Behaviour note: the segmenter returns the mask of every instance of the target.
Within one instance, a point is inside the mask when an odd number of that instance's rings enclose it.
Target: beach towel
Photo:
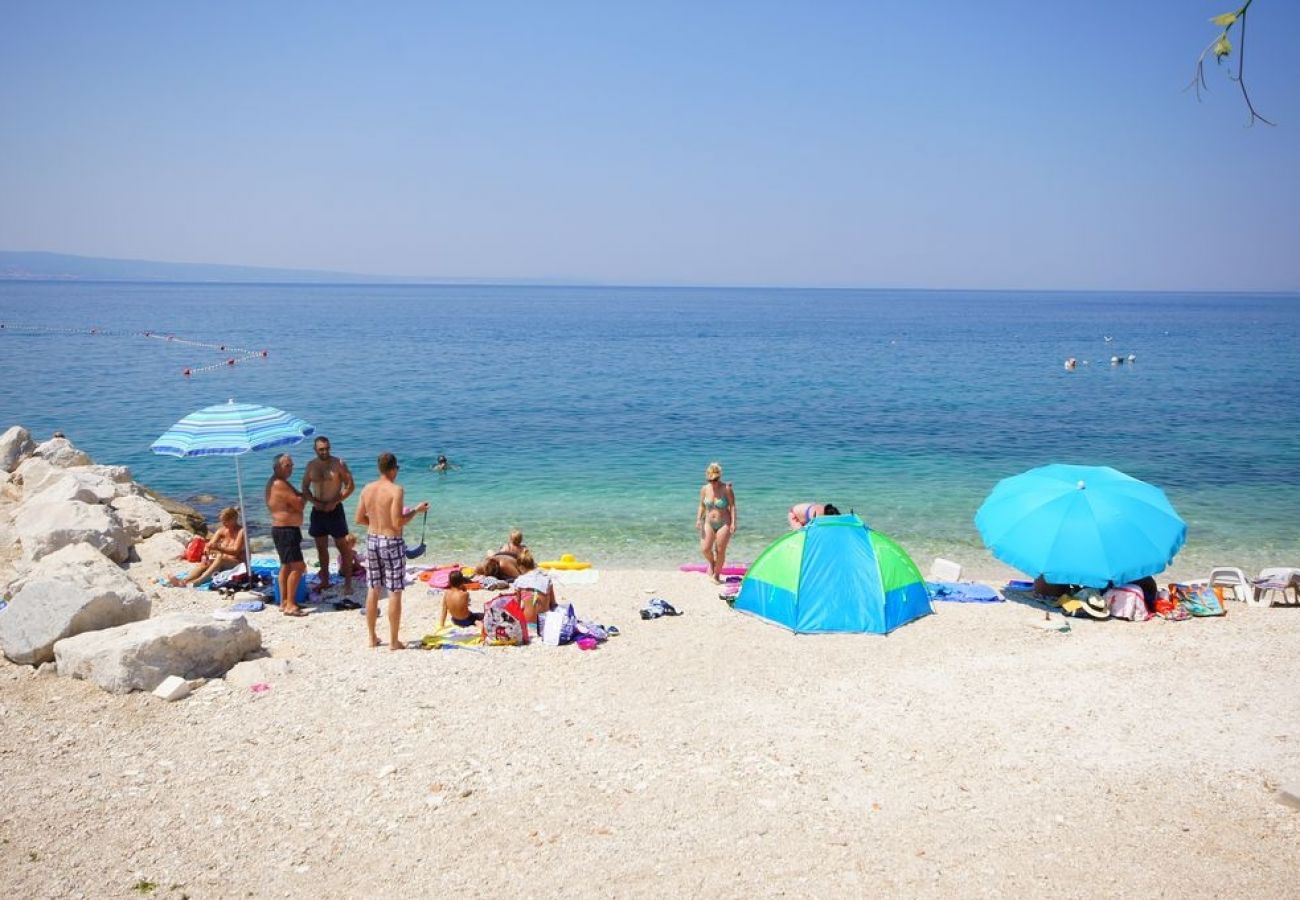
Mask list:
[[[451,649],[455,648],[470,649],[481,647],[483,643],[482,634],[477,630],[452,628],[445,628],[437,632],[424,636],[421,643],[425,649]]]
[[[566,585],[588,585],[598,583],[599,571],[593,568],[584,570],[549,570],[549,574],[557,584]]]
[[[986,585],[966,582],[926,581],[926,585],[935,601],[967,603],[990,603],[1003,602],[1004,597],[996,590]]]

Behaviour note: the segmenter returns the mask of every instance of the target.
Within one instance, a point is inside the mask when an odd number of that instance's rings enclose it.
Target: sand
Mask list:
[[[888,636],[797,636],[729,609],[703,575],[637,570],[601,572],[599,583],[561,588],[583,616],[618,625],[623,633],[589,654],[571,646],[399,652],[367,649],[361,615],[334,611],[292,621],[271,610],[251,616],[272,655],[292,660],[292,671],[261,694],[211,681],[188,699],[170,704],[147,695],[112,696],[89,684],[0,663],[0,886],[8,897],[129,896],[135,889],[159,897],[424,895],[795,896],[1293,896],[1300,879],[1300,813],[1276,801],[1275,787],[1300,780],[1300,610],[1233,606],[1224,620],[1077,623],[1067,635],[1030,627],[1043,614],[1021,605],[949,606]],[[421,585],[408,591],[403,636],[414,640],[434,625],[437,600]],[[211,609],[218,595],[151,586],[156,612]],[[636,612],[652,592],[679,605],[680,617],[641,621]],[[156,574],[140,564],[132,572],[145,584]]]

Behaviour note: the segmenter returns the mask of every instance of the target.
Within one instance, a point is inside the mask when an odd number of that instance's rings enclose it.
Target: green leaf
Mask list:
[[[1213,24],[1226,28],[1234,24],[1237,19],[1237,14],[1235,13],[1225,13],[1215,17],[1210,20]]]

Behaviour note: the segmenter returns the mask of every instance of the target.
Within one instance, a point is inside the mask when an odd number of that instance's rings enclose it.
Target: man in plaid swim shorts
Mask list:
[[[390,650],[405,649],[399,637],[402,595],[405,584],[405,546],[402,529],[416,516],[430,507],[427,501],[408,511],[404,509],[404,489],[395,482],[400,466],[393,453],[386,452],[378,455],[377,466],[380,477],[363,488],[356,514],[356,523],[367,527],[366,564],[369,587],[366,602],[366,618],[370,648],[379,646],[376,629],[380,588],[389,591]]]

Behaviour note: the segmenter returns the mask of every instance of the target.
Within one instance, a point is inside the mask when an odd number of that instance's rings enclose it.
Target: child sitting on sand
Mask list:
[[[484,614],[471,612],[469,594],[465,587],[466,581],[463,573],[457,570],[450,573],[448,577],[448,587],[443,591],[441,614],[438,629],[444,628],[449,615],[454,625],[461,627],[472,627],[482,620]]]

